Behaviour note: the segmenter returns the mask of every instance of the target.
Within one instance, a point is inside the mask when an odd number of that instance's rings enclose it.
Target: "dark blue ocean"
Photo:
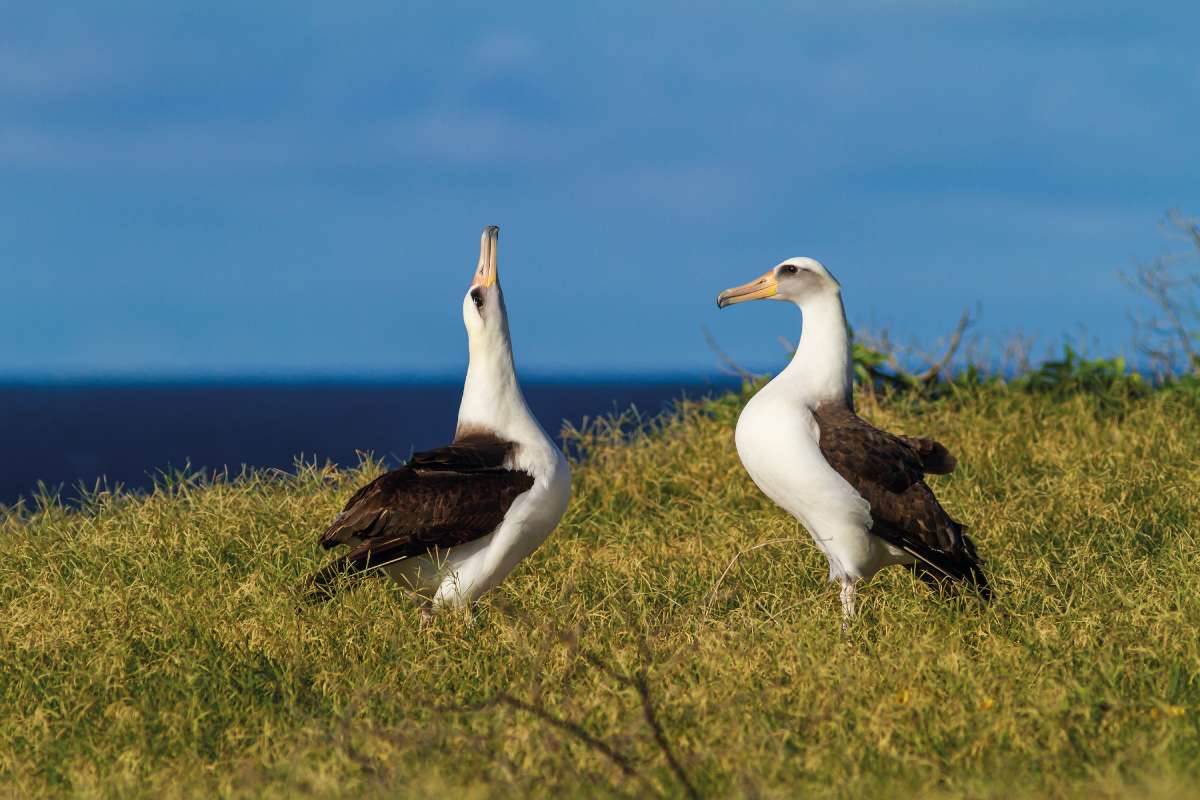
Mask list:
[[[34,491],[40,481],[70,500],[81,483],[90,487],[103,477],[110,487],[148,488],[159,471],[189,465],[194,469],[291,468],[298,456],[346,465],[357,464],[360,450],[397,464],[414,451],[446,444],[453,434],[461,391],[460,382],[389,383],[316,381],[277,383],[224,382],[0,384],[0,504],[10,504]],[[657,415],[682,397],[696,398],[735,388],[733,379],[718,377],[523,383],[528,401],[544,428],[555,436],[565,420],[577,424],[583,419],[635,407],[644,414]]]

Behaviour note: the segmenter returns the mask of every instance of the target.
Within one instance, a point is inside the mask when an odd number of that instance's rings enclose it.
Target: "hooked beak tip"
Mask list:
[[[719,309],[736,304],[748,301],[774,297],[777,292],[777,284],[770,272],[751,282],[724,290],[717,296],[717,304]]]
[[[485,288],[489,287],[496,283],[498,278],[497,255],[497,248],[499,232],[499,226],[491,225],[484,228],[481,236],[479,260],[472,286],[481,286]]]

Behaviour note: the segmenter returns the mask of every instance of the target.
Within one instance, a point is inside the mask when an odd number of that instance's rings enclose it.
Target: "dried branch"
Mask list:
[[[524,702],[508,693],[502,693],[496,698],[496,702],[529,714],[550,725],[571,735],[594,750],[600,753],[615,764],[627,777],[646,781],[634,767],[632,761],[626,756],[618,752],[608,744],[589,733],[577,723],[557,717],[542,706]]]
[[[897,355],[900,348],[892,339],[890,332],[886,327],[877,331],[869,329],[857,329],[853,330],[853,338],[860,343],[886,357],[885,364],[896,373],[900,373],[904,371]]]
[[[609,665],[593,653],[583,651],[582,655],[586,661],[599,670],[609,676],[622,685],[629,686],[633,685],[632,680]]]
[[[973,321],[968,311],[963,311],[957,326],[951,335],[946,351],[942,357],[925,371],[916,377],[922,383],[929,384],[937,380],[940,375],[953,358],[962,340],[963,335]]]
[[[1015,334],[1002,343],[1002,361],[1001,368],[1004,374],[1014,374],[1021,375],[1030,371],[1032,364],[1032,354],[1036,338],[1032,335],[1027,336],[1019,334]]]
[[[581,646],[582,630],[578,625],[569,628],[552,625],[549,630],[553,638],[567,645],[572,661],[576,655],[621,686],[634,688],[638,693],[644,718],[655,743],[675,777],[692,800],[700,800],[700,795],[676,754],[658,717],[657,710],[651,696],[648,677],[650,660],[645,640],[641,640],[642,663],[635,677],[627,676],[599,657]],[[553,713],[539,700],[525,701],[506,691],[486,701],[466,707],[439,707],[435,704],[428,704],[435,710],[445,713],[477,713],[502,706],[526,713],[567,734],[600,754],[615,765],[625,776],[639,782],[647,795],[662,796],[662,792],[638,770],[634,760],[606,741],[588,732],[582,725]],[[518,611],[500,598],[495,598],[492,605],[510,620],[519,624],[527,622]],[[535,683],[535,698],[541,696],[542,682],[540,676]],[[542,648],[538,660],[545,660],[548,650]]]
[[[706,326],[702,326],[701,329],[709,348],[715,353],[720,361],[724,364],[727,374],[737,375],[743,379],[743,381],[751,383],[755,381],[758,376],[745,369],[724,352],[714,338]]]
[[[1177,209],[1172,209],[1168,214],[1168,220],[1177,230],[1182,232],[1185,237],[1190,239],[1196,249],[1200,251],[1200,220],[1186,217]]]
[[[677,779],[684,787],[689,797],[693,800],[700,800],[700,794],[677,758],[658,719],[654,704],[651,698],[648,677],[648,663],[645,661],[633,680],[641,699],[644,716],[653,733],[656,742]]]
[[[475,704],[463,706],[446,706],[430,705],[431,709],[439,713],[456,714],[477,714],[493,710],[498,707],[506,707],[529,714],[539,720],[569,735],[589,748],[597,752],[616,766],[625,777],[639,781],[651,794],[660,794],[650,782],[636,768],[632,759],[620,752],[603,740],[591,734],[578,723],[556,716],[541,704],[524,701],[507,692],[502,692],[492,698]]]
[[[645,721],[650,728],[655,741],[676,778],[693,800],[700,800],[701,795],[677,757],[658,717],[656,708],[651,696],[648,674],[651,660],[644,639],[640,647],[642,654],[642,662],[637,673],[632,677],[622,674],[592,653],[583,653],[584,657],[589,663],[615,680],[622,685],[634,688],[638,693]]]
[[[901,345],[894,341],[886,329],[878,332],[866,331],[855,331],[855,367],[869,384],[888,384],[901,389],[913,389],[933,384],[944,374],[964,343],[964,334],[976,320],[969,310],[964,310],[957,325],[949,336],[945,351],[937,358],[919,348],[916,343]],[[922,362],[928,367],[919,373],[908,372],[903,365],[906,360]]]
[[[1135,347],[1152,362],[1159,377],[1166,377],[1180,370],[1200,371],[1200,355],[1196,344],[1200,339],[1200,307],[1194,293],[1200,286],[1200,274],[1179,274],[1179,263],[1200,254],[1200,222],[1184,217],[1179,211],[1170,211],[1165,222],[1168,232],[1187,241],[1195,250],[1191,253],[1172,253],[1161,255],[1147,264],[1137,264],[1132,275],[1121,270],[1118,274],[1124,283],[1147,297],[1156,309],[1155,313],[1130,315],[1134,328]]]

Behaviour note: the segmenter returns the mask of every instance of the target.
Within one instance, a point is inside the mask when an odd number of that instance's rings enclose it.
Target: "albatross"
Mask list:
[[[446,606],[464,609],[503,580],[521,560],[533,552],[554,529],[568,506],[571,481],[569,463],[530,411],[516,376],[506,307],[498,276],[497,257],[498,226],[483,230],[478,264],[461,308],[469,342],[469,361],[454,438],[448,446],[414,454],[407,463],[359,488],[318,541],[324,549],[347,545],[350,550],[308,578],[310,600],[330,598],[344,577],[382,569],[398,582],[428,598],[430,611]]]
[[[857,416],[853,405],[850,342],[839,283],[821,263],[808,257],[789,258],[751,282],[719,293],[718,308],[762,298],[793,303],[802,311],[802,336],[791,363],[748,402],[737,420],[735,439],[737,453],[748,474],[765,495],[801,522],[829,562],[829,580],[840,582],[844,623],[854,617],[857,584],[889,565],[905,565],[929,583],[968,582],[986,599],[991,595],[975,546],[962,526],[944,510],[923,477],[951,472],[957,463],[946,447],[932,439],[895,435],[876,428]]]

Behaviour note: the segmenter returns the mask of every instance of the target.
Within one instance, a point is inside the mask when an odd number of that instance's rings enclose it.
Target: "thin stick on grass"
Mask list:
[[[586,731],[580,724],[557,716],[542,706],[524,701],[507,692],[503,692],[489,700],[468,706],[450,707],[433,705],[432,709],[440,713],[465,714],[478,714],[503,706],[526,713],[547,724],[569,735],[601,755],[615,765],[625,777],[636,780],[657,797],[662,795],[649,780],[636,769],[631,759],[610,745]]]
[[[710,609],[721,584],[725,578],[736,564],[740,557],[755,550],[775,544],[802,542],[806,540],[798,537],[788,537],[768,540],[764,541],[742,550],[735,554],[710,591],[708,599],[706,602],[706,608]]]
[[[553,625],[551,629],[560,641],[566,643],[575,651],[580,653],[586,662],[621,685],[633,687],[638,693],[645,720],[651,731],[654,741],[666,760],[672,772],[693,800],[700,800],[700,795],[672,748],[659,719],[650,693],[648,673],[651,660],[645,638],[640,638],[641,665],[633,677],[626,676],[598,656],[579,647],[582,633],[578,628],[572,631]],[[506,692],[499,695],[495,701],[525,712],[576,737],[614,762],[628,776],[637,778],[648,786],[649,782],[633,768],[632,762],[609,745],[588,733],[579,724],[556,716],[540,705],[523,701]],[[527,622],[508,603],[501,601],[495,605],[501,613],[518,623]]]
[[[557,717],[541,706],[525,702],[507,693],[504,693],[497,697],[497,702],[527,713],[552,726],[569,734],[604,756],[617,766],[627,777],[645,780],[633,766],[631,760],[603,741],[591,735],[577,723]]]
[[[667,738],[664,730],[658,718],[650,694],[648,678],[648,666],[644,663],[634,679],[636,687],[641,698],[644,716],[653,733],[655,740],[677,779],[684,787],[689,797],[693,800],[700,800],[701,796],[677,758]]]
[[[645,720],[650,729],[656,744],[666,760],[672,772],[693,800],[700,800],[701,796],[677,757],[658,718],[657,712],[650,693],[648,674],[650,661],[644,639],[641,643],[642,663],[637,673],[632,678],[623,674],[592,653],[584,651],[583,656],[589,663],[621,684],[635,689],[639,696]]]

